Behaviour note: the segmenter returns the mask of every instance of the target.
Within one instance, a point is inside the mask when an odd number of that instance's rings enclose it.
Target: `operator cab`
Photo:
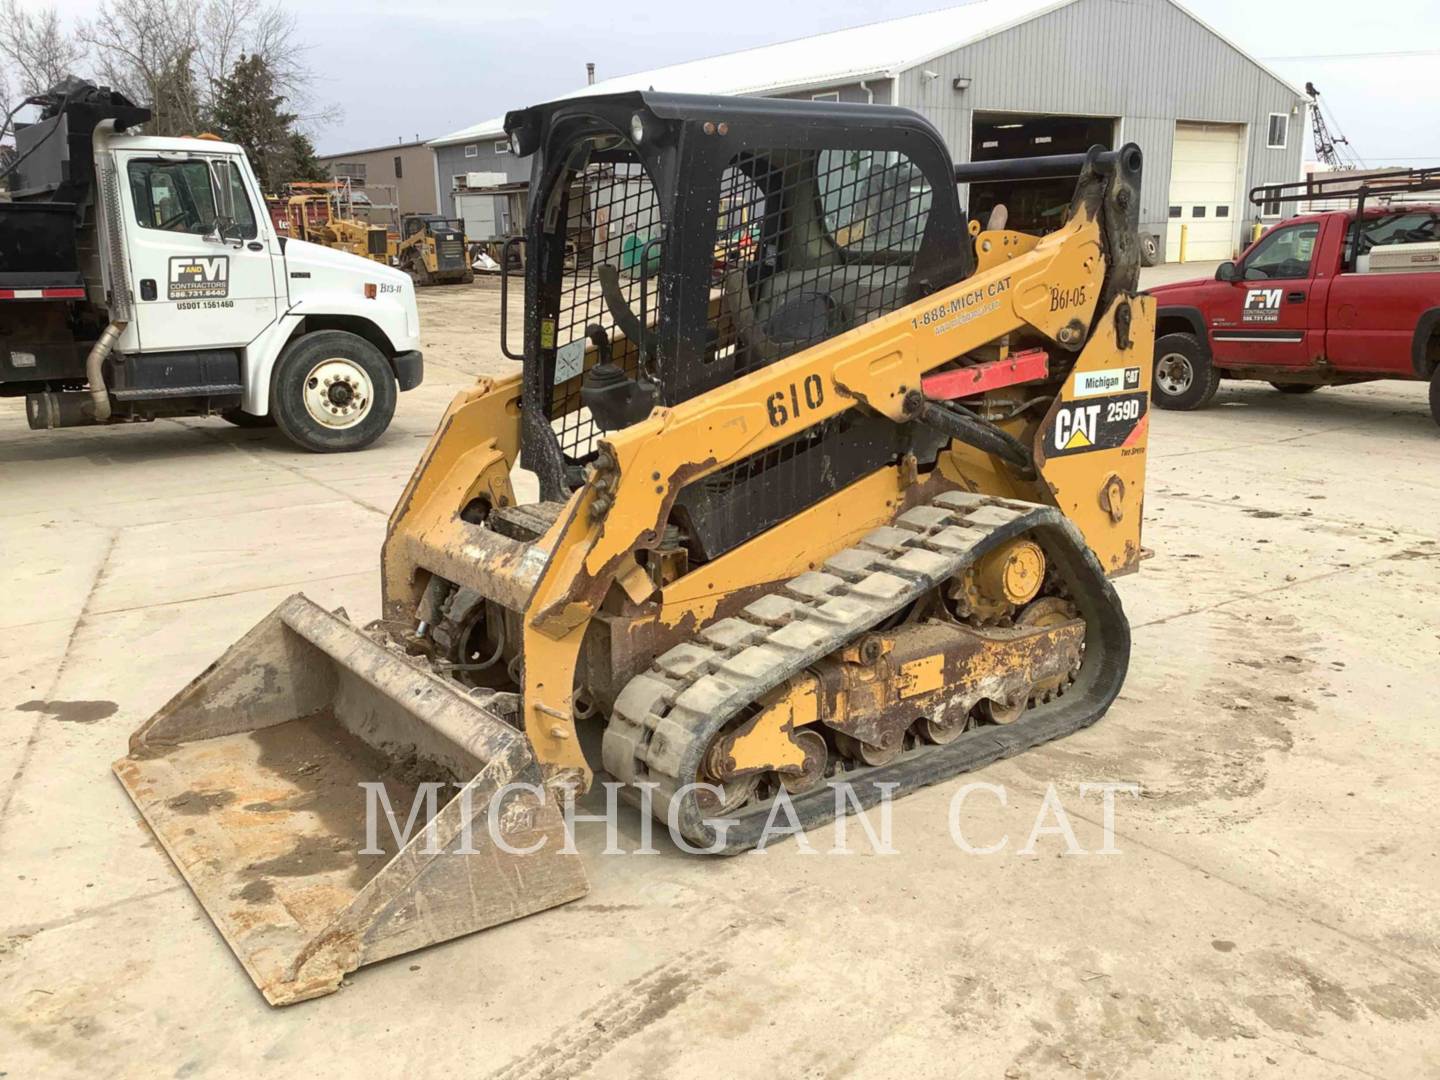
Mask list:
[[[580,483],[602,435],[643,419],[655,405],[675,405],[904,306],[970,275],[974,266],[949,154],[936,128],[914,112],[899,108],[754,98],[720,98],[647,92],[577,98],[509,114],[505,123],[517,153],[533,156],[526,259],[524,459],[539,474],[546,499],[562,499]],[[854,478],[912,451],[933,455],[933,447],[900,445],[908,436],[894,425],[851,413],[683,493],[677,506],[705,556],[745,539],[721,521],[746,521],[752,533]],[[741,489],[764,473],[769,482],[753,485],[755,497],[775,504],[738,506]]]
[[[447,218],[440,215],[411,215],[406,218],[403,225],[403,235],[406,240],[424,231],[437,240],[456,239],[463,231],[463,224],[459,219]]]

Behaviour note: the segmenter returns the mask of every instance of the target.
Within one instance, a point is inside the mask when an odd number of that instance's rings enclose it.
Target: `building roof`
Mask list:
[[[836,85],[869,78],[891,77],[925,58],[957,48],[1066,5],[1076,0],[976,0],[944,10],[899,18],[606,79],[564,94],[564,98],[653,89],[668,92],[731,95],[766,95],[789,90]],[[432,146],[503,136],[503,115],[433,140]],[[947,48],[937,49],[937,26],[944,28],[954,15],[954,33]]]
[[[407,142],[392,144],[386,144],[363,149],[320,154],[316,155],[317,160],[324,162],[342,158],[385,151],[401,150],[431,145],[427,140],[420,139]]]
[[[894,78],[898,73],[1072,4],[1077,0],[973,0],[958,6],[610,78],[565,94],[565,98],[651,89],[666,92],[757,96],[837,86],[870,78]],[[504,136],[502,115],[430,141],[432,147]],[[1293,90],[1289,83],[1229,41],[1175,0],[1167,0],[1272,77]]]

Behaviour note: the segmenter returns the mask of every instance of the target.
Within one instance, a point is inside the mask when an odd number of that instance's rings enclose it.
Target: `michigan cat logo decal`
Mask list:
[[[216,256],[196,257],[178,256],[169,258],[169,273],[167,287],[167,300],[212,299],[225,298],[228,294],[228,256]]]

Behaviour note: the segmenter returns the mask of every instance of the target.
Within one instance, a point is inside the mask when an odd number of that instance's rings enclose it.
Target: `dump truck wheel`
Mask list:
[[[1190,333],[1172,333],[1159,338],[1155,345],[1155,366],[1152,387],[1152,399],[1159,408],[1187,411],[1200,408],[1209,403],[1218,389],[1220,378],[1202,342]]]
[[[1286,383],[1271,382],[1272,387],[1282,393],[1297,395],[1307,394],[1315,391],[1320,388],[1318,384]]]
[[[249,429],[268,428],[276,426],[276,421],[272,415],[257,416],[238,408],[224,409],[219,415],[226,421],[236,426]]]
[[[279,427],[293,441],[311,452],[341,452],[361,449],[371,444],[386,430],[393,416],[398,392],[393,372],[380,349],[364,339],[345,331],[325,330],[305,335],[288,345],[274,369],[271,410]]]

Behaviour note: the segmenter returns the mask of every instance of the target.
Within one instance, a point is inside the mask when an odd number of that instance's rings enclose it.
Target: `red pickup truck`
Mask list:
[[[1157,320],[1153,398],[1158,407],[1187,410],[1203,407],[1214,395],[1221,378],[1265,380],[1286,393],[1306,393],[1322,387],[1382,379],[1429,380],[1431,413],[1440,420],[1440,205],[1365,206],[1359,203],[1363,224],[1356,244],[1356,211],[1346,210],[1293,217],[1271,227],[1234,262],[1221,263],[1213,279],[1158,286],[1148,290],[1157,300]]]

